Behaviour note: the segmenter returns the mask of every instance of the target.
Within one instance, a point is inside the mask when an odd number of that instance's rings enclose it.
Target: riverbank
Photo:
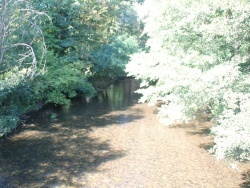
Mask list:
[[[19,119],[16,124],[15,128],[13,128],[11,132],[9,132],[2,136],[0,136],[0,141],[5,139],[7,137],[12,136],[20,130],[25,123],[25,122],[29,120],[30,116],[29,114],[31,114],[34,112],[38,111],[46,106],[50,106],[54,104],[46,103],[44,102],[46,101],[39,101],[39,104],[36,104],[34,108],[24,114],[22,114],[15,119]],[[125,77],[122,78],[114,77],[92,77],[89,81],[93,86],[96,91],[96,95],[100,91],[107,89],[110,85],[115,83],[120,80],[127,78]],[[57,115],[55,114],[48,114],[49,117],[53,117]],[[80,98],[83,96],[77,96],[75,98]],[[74,100],[74,98],[70,99],[73,100]],[[91,96],[94,97],[96,97],[95,96]]]

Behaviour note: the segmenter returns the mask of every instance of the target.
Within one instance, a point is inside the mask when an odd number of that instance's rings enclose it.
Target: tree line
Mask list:
[[[29,1],[25,0],[1,0],[0,9],[0,118],[0,136],[4,135],[10,132],[17,126],[20,121],[20,116],[32,110],[39,109],[43,104],[52,103],[58,105],[66,105],[70,103],[70,99],[77,96],[83,96],[87,97],[95,95],[95,89],[92,84],[91,80],[101,77],[118,77],[124,75],[124,68],[129,59],[130,54],[136,52],[139,48],[139,37],[138,33],[140,26],[134,7],[138,2],[131,0],[127,1],[119,0],[106,1],[92,0],[33,0]]]
[[[164,103],[159,109],[158,114],[160,121],[164,124],[184,123],[197,118],[197,112],[204,112],[209,113],[214,123],[210,133],[214,135],[214,146],[210,151],[220,158],[233,158],[241,161],[250,160],[250,61],[249,57],[250,51],[250,3],[246,0],[233,1],[229,0],[210,1],[206,0],[147,0],[143,1],[137,0],[41,0],[1,0],[0,11],[0,136],[4,135],[14,129],[20,120],[19,116],[31,110],[38,109],[42,104],[51,103],[59,105],[69,104],[72,97],[79,96],[93,96],[96,92],[91,82],[94,78],[123,76],[127,74],[141,81],[141,87],[137,92],[142,94],[140,101],[154,104],[161,99]]]

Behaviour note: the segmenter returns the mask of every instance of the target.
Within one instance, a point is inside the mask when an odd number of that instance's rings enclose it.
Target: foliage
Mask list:
[[[118,9],[117,3],[112,3],[108,1],[99,2],[99,1],[70,0],[62,0],[51,1],[47,0],[42,3],[39,1],[34,1],[34,5],[38,10],[47,11],[50,16],[52,20],[52,25],[49,23],[45,25],[43,30],[48,48],[51,50],[62,59],[67,59],[68,62],[72,62],[80,60],[84,61],[92,50],[108,42],[108,38],[115,32],[115,26],[117,18],[116,14]]]
[[[9,72],[3,75],[5,78],[3,83],[2,81],[2,86],[3,86],[0,91],[0,107],[1,105],[0,114],[0,136],[4,135],[12,131],[20,122],[20,118],[21,114],[27,113],[27,112],[36,108],[37,102],[34,97],[33,92],[31,86],[31,80],[24,80],[23,75],[23,74],[18,71],[16,72]]]
[[[43,34],[41,30],[40,25],[47,16],[43,12],[39,12],[33,9],[30,6],[29,2],[24,0],[15,1],[11,0],[3,0],[0,9],[0,32],[0,73],[10,72],[14,69],[20,69],[24,74],[25,78],[33,78],[38,72],[39,68],[42,69],[44,64],[44,59],[46,51],[45,46]]]
[[[210,110],[214,118],[218,120],[218,125],[212,129],[215,136],[215,140],[216,146],[212,149],[218,157],[233,157],[239,160],[249,160],[250,144],[249,116],[250,112],[249,104],[245,102],[250,100],[249,91],[249,54],[250,44],[248,31],[249,29],[249,14],[250,6],[248,2],[244,0],[238,1],[209,1],[203,0],[199,1],[183,0],[174,1],[168,0],[161,0],[156,2],[152,0],[146,0],[144,4],[137,10],[144,24],[144,33],[149,37],[147,44],[149,51],[135,54],[131,57],[131,62],[126,66],[129,73],[142,81],[141,88],[138,92],[144,94],[140,101],[154,103],[159,99],[165,102],[158,111],[162,122],[169,125],[177,121],[180,122],[189,120],[195,117],[197,110],[206,108]]]
[[[0,80],[0,136],[7,134],[16,127],[20,119],[19,118],[20,114],[32,109],[33,106],[31,90],[29,88],[30,81],[44,71],[46,49],[44,41],[44,37],[40,27],[44,19],[49,19],[45,13],[33,10],[28,1],[22,0],[15,1],[11,0],[2,0],[0,6]]]
[[[81,95],[93,96],[95,91],[91,84],[87,80],[83,72],[86,70],[82,63],[78,62],[73,63],[60,65],[60,63],[55,64],[54,66],[50,66],[46,72],[42,77],[38,77],[35,81],[33,85],[34,85],[34,93],[37,97],[37,100],[43,100],[47,103],[52,103],[60,105],[66,105],[70,103],[70,99],[80,94]]]
[[[118,17],[117,15],[116,33],[119,35],[126,33],[130,35],[135,35],[136,37],[139,33],[140,35],[140,28],[141,30],[140,24],[137,13],[136,8],[138,4],[136,2],[132,1],[121,1],[120,3],[119,1]]]
[[[141,28],[137,13],[136,11],[137,1],[132,0],[126,1],[121,0],[111,1],[115,6],[116,21],[114,22],[113,35],[107,38],[106,44],[102,45],[94,50],[92,53],[92,60],[94,63],[92,67],[93,72],[95,77],[103,76],[108,77],[126,76],[125,75],[124,69],[130,58],[129,56],[134,53],[139,51],[140,45],[140,30]]]
[[[4,97],[2,96],[1,95],[0,102],[1,106],[0,115],[0,136],[4,135],[12,131],[20,122],[21,113],[22,114],[26,113],[29,111],[35,109],[37,104],[34,102],[36,102],[31,89],[30,88],[30,84],[26,83],[20,83],[20,84],[11,90],[11,92],[6,92]]]
[[[130,55],[136,52],[138,52],[139,48],[137,40],[134,36],[129,36],[128,34],[125,34],[114,37],[114,38],[110,44],[107,44],[93,53],[93,56],[96,64],[95,68],[94,68],[98,75],[105,76],[109,76],[113,77],[122,76],[125,74],[124,70],[126,65],[130,59]]]
[[[124,74],[123,68],[129,60],[129,55],[137,50],[137,38],[130,35],[135,35],[139,28],[139,24],[133,6],[137,2],[133,0],[127,1],[120,0],[108,1],[61,0],[50,1],[52,0],[34,0],[30,1],[22,0],[2,0],[0,6],[0,107],[0,136],[9,133],[20,121],[20,115],[39,108],[41,104],[52,103],[58,105],[62,105],[70,103],[70,99],[79,95],[92,96],[95,92],[90,82],[93,70],[95,71],[96,75],[112,76]],[[106,58],[106,62],[102,62],[102,58]]]
[[[219,158],[224,158],[230,156],[237,160],[250,160],[250,131],[249,120],[250,98],[250,94],[239,97],[241,98],[236,99],[241,103],[240,108],[238,112],[234,112],[230,109],[225,110],[221,115],[219,121],[220,124],[212,129],[213,133],[216,135],[215,140],[216,145],[213,150]],[[231,96],[236,96],[239,94],[235,94]]]

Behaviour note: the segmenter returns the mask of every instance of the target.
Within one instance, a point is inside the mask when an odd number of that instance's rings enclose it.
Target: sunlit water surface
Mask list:
[[[110,86],[107,90],[98,93],[96,97],[92,99],[77,99],[72,102],[72,105],[63,107],[47,106],[37,112],[31,113],[28,121],[26,121],[21,130],[17,130],[15,134],[9,138],[5,139],[0,142],[0,187],[49,187],[74,186],[74,182],[77,182],[77,178],[87,172],[95,171],[97,166],[106,161],[124,156],[124,151],[113,151],[107,142],[94,138],[90,137],[89,134],[94,128],[99,127],[108,126],[113,124],[122,125],[127,122],[127,116],[123,114],[117,117],[108,116],[104,118],[105,115],[113,111],[123,111],[138,102],[139,95],[134,93],[138,86],[138,82],[132,79],[126,79]]]

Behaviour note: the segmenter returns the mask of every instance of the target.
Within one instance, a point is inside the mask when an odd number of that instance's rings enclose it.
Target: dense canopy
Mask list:
[[[91,81],[105,77],[115,78],[130,75],[141,81],[141,88],[137,91],[142,94],[141,102],[147,102],[153,104],[160,100],[164,103],[159,109],[158,114],[162,123],[168,125],[176,123],[184,123],[196,118],[197,112],[208,112],[215,124],[210,133],[215,136],[215,146],[210,150],[220,158],[230,157],[242,161],[250,159],[250,80],[249,72],[250,68],[249,54],[250,50],[250,3],[246,0],[233,1],[229,0],[210,1],[206,0],[111,0],[52,0],[1,0],[0,9],[0,136],[5,135],[13,130],[20,122],[21,115],[33,110],[38,109],[45,104],[68,105],[71,99],[77,96],[91,97],[96,93]]]
[[[176,122],[184,122],[196,118],[197,111],[209,112],[213,119],[216,126],[212,128],[212,132],[215,136],[215,146],[211,151],[215,153],[219,158],[230,157],[240,160],[250,160],[250,77],[249,73],[250,67],[249,59],[250,41],[250,35],[249,31],[250,27],[250,6],[249,2],[244,0],[236,1],[221,0],[217,1],[197,0],[180,0],[176,1],[166,0],[146,0],[144,4],[139,9],[140,16],[144,24],[144,32],[149,38],[147,42],[148,51],[134,54],[131,58],[131,62],[127,66],[127,71],[138,79],[142,80],[141,88],[138,92],[144,94],[140,101],[145,102],[154,103],[160,100],[166,102],[159,110],[159,116],[162,123],[170,125]]]

